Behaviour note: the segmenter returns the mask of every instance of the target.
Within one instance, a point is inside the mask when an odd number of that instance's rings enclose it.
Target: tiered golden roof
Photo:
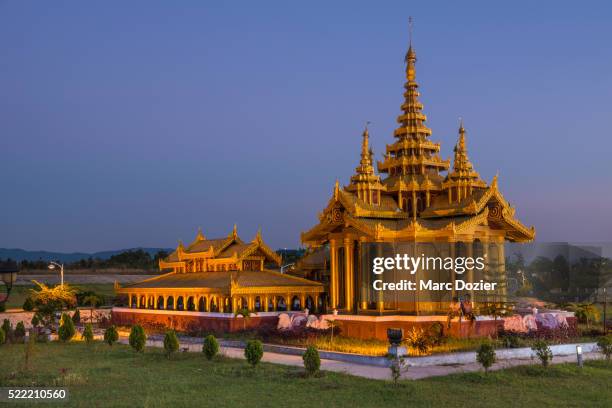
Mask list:
[[[389,192],[412,191],[420,192],[429,190],[436,191],[440,189],[441,178],[438,172],[448,170],[450,161],[441,159],[439,155],[440,145],[429,140],[432,132],[425,124],[427,118],[423,111],[423,104],[418,100],[419,94],[416,78],[416,54],[411,44],[405,58],[406,64],[406,79],[404,96],[405,100],[401,107],[402,113],[398,116],[397,121],[400,125],[393,134],[398,139],[395,143],[386,146],[386,153],[382,162],[378,162],[378,171],[389,175],[383,182]]]
[[[423,234],[430,237],[434,236],[455,239],[459,227],[470,226],[473,235],[479,225],[495,225],[495,235],[501,234],[511,241],[531,241],[535,235],[535,229],[526,227],[514,218],[514,210],[498,191],[497,176],[491,186],[481,179],[467,156],[466,132],[462,122],[459,129],[459,138],[454,150],[454,164],[449,172],[450,160],[440,159],[440,145],[429,140],[432,132],[425,124],[427,118],[422,111],[416,79],[416,53],[411,43],[406,56],[406,80],[402,113],[397,119],[400,125],[394,132],[395,142],[387,146],[383,160],[378,162],[378,171],[387,175],[382,181],[373,168],[368,129],[364,130],[360,163],[348,186],[341,189],[337,183],[332,197],[327,206],[319,216],[320,223],[302,234],[302,242],[316,246],[328,241],[331,234],[349,224],[353,230],[363,235],[361,239],[405,239]],[[490,213],[494,213],[496,218],[493,223]],[[440,173],[448,171],[446,176]]]

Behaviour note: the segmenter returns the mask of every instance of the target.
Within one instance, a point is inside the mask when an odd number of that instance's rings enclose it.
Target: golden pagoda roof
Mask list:
[[[267,260],[280,265],[281,259],[279,255],[263,242],[260,230],[251,242],[247,243],[241,240],[237,234],[236,225],[233,230],[226,238],[205,239],[200,230],[199,230],[195,240],[185,249],[181,242],[176,250],[163,260],[162,263],[168,263],[179,262],[186,258],[195,258],[199,256],[206,258],[229,258],[234,257],[238,260],[242,259],[250,255],[259,250],[265,254]]]
[[[210,272],[178,273],[173,272],[139,282],[122,286],[117,292],[127,292],[136,289],[205,289],[220,290],[229,292],[231,287],[256,288],[266,288],[309,287],[316,290],[324,286],[320,283],[268,270],[260,271],[232,271]]]
[[[461,121],[458,140],[454,150],[454,164],[449,172],[451,161],[440,158],[440,145],[430,140],[431,131],[425,124],[427,117],[422,111],[416,79],[416,53],[411,43],[406,56],[406,76],[404,102],[401,107],[402,113],[396,118],[400,126],[394,131],[395,143],[386,146],[386,152],[382,161],[377,162],[378,171],[388,175],[378,182],[369,150],[369,134],[366,129],[362,146],[360,165],[348,186],[341,190],[337,181],[332,196],[319,216],[319,224],[301,234],[302,242],[317,246],[326,243],[331,237],[347,236],[383,240],[444,238],[455,239],[453,234],[488,233],[482,229],[475,231],[475,226],[485,226],[511,241],[523,242],[533,240],[535,236],[535,229],[527,227],[515,218],[514,210],[497,189],[497,175],[490,186],[482,180],[469,159],[467,153],[465,129]],[[372,186],[376,186],[376,193],[381,196],[377,201],[366,202],[371,196]]]

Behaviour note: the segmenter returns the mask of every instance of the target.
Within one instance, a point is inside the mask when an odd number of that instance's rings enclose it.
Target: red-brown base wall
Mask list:
[[[117,311],[113,310],[111,319],[113,324],[120,326],[131,326],[138,323],[147,329],[172,329],[184,332],[205,332],[222,333],[265,328],[275,328],[278,321],[278,316],[255,316],[247,318],[194,316],[184,315],[179,315],[159,314]]]
[[[427,330],[437,321],[391,321],[377,322],[363,321],[337,320],[342,336],[364,339],[375,339],[387,341],[387,329],[392,328],[400,328],[406,333],[415,327]],[[489,320],[485,321],[476,321],[472,323],[464,321],[460,322],[452,322],[449,330],[446,322],[438,322],[442,325],[443,335],[463,338],[472,337],[480,337],[495,336],[500,328],[503,328],[503,321],[498,321]]]
[[[278,316],[253,316],[247,319],[242,318],[211,316],[201,316],[143,313],[112,310],[112,323],[121,326],[128,326],[139,324],[148,329],[158,330],[170,328],[179,331],[197,333],[205,332],[222,333],[252,330],[276,328],[278,321]],[[442,325],[443,335],[462,338],[496,336],[499,330],[503,328],[503,320],[479,320],[472,322],[464,320],[460,322],[453,321],[449,330],[446,322],[439,322],[438,320],[418,321],[392,320],[388,321],[381,321],[345,320],[337,319],[341,335],[361,339],[376,339],[387,341],[387,328],[402,328],[405,334],[414,327],[419,327],[425,330],[429,329],[434,323],[438,322]],[[571,328],[576,326],[575,318],[568,318],[567,321]]]

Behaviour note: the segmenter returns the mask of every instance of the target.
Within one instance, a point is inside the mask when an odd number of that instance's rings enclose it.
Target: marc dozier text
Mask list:
[[[407,254],[396,254],[395,257],[374,257],[372,265],[372,272],[376,275],[380,275],[386,271],[396,270],[409,272],[412,276],[419,270],[425,271],[432,270],[439,271],[443,270],[448,271],[452,271],[457,274],[461,275],[470,270],[475,270],[482,271],[485,267],[485,257],[433,257],[422,255],[423,256],[414,257]],[[437,291],[464,290],[495,290],[498,282],[487,282],[483,280],[476,282],[467,282],[458,278],[453,282],[436,282],[432,280],[421,280],[417,282],[403,279],[397,282],[386,282],[379,279],[372,282],[373,288],[378,291],[383,290],[432,290]]]

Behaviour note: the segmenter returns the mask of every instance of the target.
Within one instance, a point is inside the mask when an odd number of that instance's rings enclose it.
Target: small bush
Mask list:
[[[406,336],[405,341],[409,348],[414,351],[418,355],[427,354],[431,346],[430,339],[428,335],[422,328],[418,327],[414,327],[409,331],[408,331]]]
[[[25,337],[26,332],[24,324],[21,320],[20,322],[18,322],[16,326],[13,334],[16,341],[21,342]]]
[[[245,349],[244,354],[249,364],[251,364],[254,368],[258,364],[263,356],[264,351],[263,350],[263,346],[260,340],[252,339],[247,342]]]
[[[59,339],[63,342],[67,342],[72,339],[76,332],[74,325],[74,323],[71,318],[67,313],[63,313],[60,321],[60,325],[58,331],[58,335]]]
[[[219,345],[216,338],[212,335],[208,335],[204,340],[203,346],[202,350],[208,360],[210,360],[216,356],[219,350]]]
[[[1,327],[0,330],[0,345],[3,345],[6,341],[6,336],[4,331]]]
[[[5,338],[4,343],[9,342],[12,340],[13,334],[13,328],[11,323],[9,319],[4,319],[1,327],[4,332],[5,336]]]
[[[40,324],[40,320],[38,316],[38,314],[34,314],[31,321],[32,326],[35,328]]]
[[[477,356],[476,358],[477,362],[481,364],[485,370],[485,373],[487,373],[489,368],[491,367],[496,360],[496,354],[493,346],[490,341],[486,341],[481,344],[477,350]]]
[[[552,352],[547,342],[543,340],[537,340],[531,348],[535,352],[536,356],[540,359],[543,367],[547,367],[552,360],[553,356]]]
[[[114,325],[111,326],[105,330],[104,335],[104,341],[110,346],[111,346],[116,342],[117,342],[119,337],[116,329]]]
[[[304,362],[304,366],[308,375],[314,375],[319,371],[320,367],[320,357],[317,349],[313,346],[309,346],[305,352],[302,357]]]
[[[25,300],[22,307],[24,311],[25,311],[29,312],[34,310],[34,302],[32,298],[28,296]]]
[[[92,325],[89,323],[87,323],[84,328],[82,336],[84,340],[85,340],[87,344],[91,344],[93,342],[94,338]]]
[[[75,313],[73,314],[72,319],[75,324],[79,324],[81,320],[80,311],[79,309],[76,309]]]
[[[143,352],[146,342],[146,335],[144,330],[142,326],[138,325],[134,325],[131,330],[129,338],[129,343],[132,348],[137,352]]]
[[[499,338],[502,346],[506,348],[517,348],[524,347],[525,343],[518,333],[512,332],[503,332]]]
[[[605,356],[607,361],[610,361],[612,354],[612,334],[610,335],[604,336],[602,337],[598,340],[597,344],[601,351]]]
[[[166,332],[164,339],[164,349],[168,358],[179,349],[179,343],[178,339],[174,330],[170,330]]]
[[[5,312],[6,310],[6,306],[5,302],[0,302],[0,312]]]

